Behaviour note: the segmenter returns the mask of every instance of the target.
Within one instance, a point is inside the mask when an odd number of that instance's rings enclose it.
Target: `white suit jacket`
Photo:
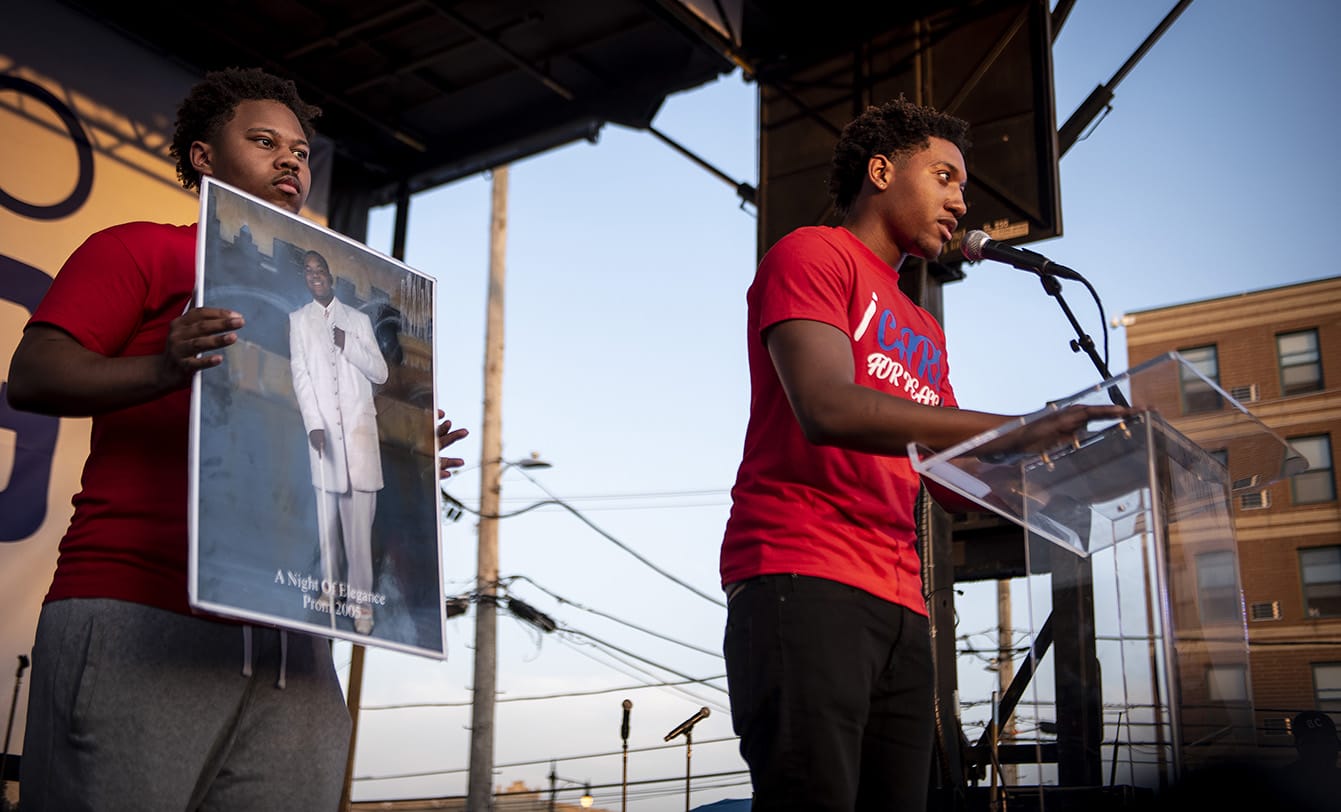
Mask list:
[[[348,490],[377,491],[383,487],[379,441],[372,385],[386,382],[389,370],[377,344],[369,316],[333,298],[328,318],[322,306],[314,300],[289,315],[291,366],[294,389],[306,433],[320,428],[325,434],[325,450],[320,456],[307,441],[314,486],[334,493]],[[333,336],[335,326],[345,331],[344,350],[336,347]]]

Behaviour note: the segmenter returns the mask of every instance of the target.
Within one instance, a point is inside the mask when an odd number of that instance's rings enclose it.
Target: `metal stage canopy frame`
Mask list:
[[[402,256],[410,195],[577,140],[594,140],[607,122],[649,131],[731,184],[759,210],[758,253],[794,227],[832,221],[824,180],[832,145],[843,123],[866,106],[902,95],[969,120],[975,145],[966,159],[973,183],[965,229],[982,228],[1005,242],[1030,242],[1062,233],[1058,159],[1112,98],[1114,86],[1191,0],[1179,0],[1177,7],[1110,82],[1099,87],[1059,130],[1054,107],[1050,45],[1076,0],[970,0],[920,0],[885,5],[878,15],[856,0],[807,3],[754,0],[244,0],[212,6],[208,20],[183,21],[181,5],[160,0],[61,0],[194,72],[233,66],[258,66],[294,80],[305,99],[324,108],[319,131],[334,143],[329,222],[338,231],[364,240],[370,208],[397,203],[394,255]],[[986,756],[964,738],[955,707],[954,582],[1014,577],[1023,568],[1024,539],[1019,529],[985,516],[947,517],[929,505],[924,512],[924,568],[936,649],[939,773],[945,808],[961,808]],[[733,181],[652,126],[667,96],[705,84],[738,69],[759,86],[759,189]],[[901,283],[915,300],[941,317],[941,285],[961,278],[957,239],[940,262],[906,262]]]

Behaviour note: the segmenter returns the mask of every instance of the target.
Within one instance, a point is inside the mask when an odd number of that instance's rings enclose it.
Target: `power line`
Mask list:
[[[444,491],[442,495],[452,507],[472,514],[481,518],[498,519],[514,517],[548,505],[556,505],[566,510],[609,541],[654,571],[671,581],[704,599],[722,608],[726,607],[725,602],[706,593],[658,566],[588,519],[583,513],[548,491],[534,478],[522,471],[523,475],[535,484],[550,497],[519,509],[504,513],[486,514],[463,503]]]
[[[729,506],[729,490],[725,489],[695,490],[631,493],[593,494],[579,496],[565,495],[564,501],[587,512],[610,511],[638,511],[720,508]],[[504,497],[500,500],[506,505],[514,505],[526,502],[529,497],[521,496]]]
[[[647,559],[592,522],[579,511],[561,499],[523,469],[518,469],[521,474],[529,480],[538,488],[557,503],[592,529],[647,566],[665,577],[710,602],[724,609],[726,605],[724,601],[709,595],[657,566]]]
[[[633,659],[692,683],[705,685],[726,694],[726,689],[710,684],[710,680],[722,679],[722,676],[696,678],[672,668],[622,648],[582,630],[559,623],[552,618],[521,600],[509,595],[506,606],[515,618],[538,632],[537,642],[544,633],[560,632],[558,640],[574,650],[590,658],[590,653],[583,650],[573,638],[581,638],[591,647],[613,660],[620,662],[627,669],[633,669],[655,681],[649,687],[666,682],[665,678],[618,656],[614,652]],[[706,703],[723,710],[723,706],[672,685],[667,686],[701,703]],[[601,663],[635,679],[639,679],[639,675],[617,668],[609,663]],[[483,596],[471,595],[472,599],[477,600]],[[501,579],[495,586],[502,585]]]
[[[566,501],[572,502],[589,501],[612,501],[638,499],[678,498],[704,496],[725,496],[730,494],[730,488],[713,488],[709,489],[695,489],[668,491],[634,492],[617,492],[602,494],[569,495],[564,497]],[[520,501],[526,497],[503,497],[501,501]]]
[[[684,680],[625,686],[550,694],[513,697],[499,697],[496,701],[500,703],[513,702],[522,702],[581,697],[691,684],[697,684],[705,680],[723,680],[727,675],[721,674],[699,680],[688,679]],[[361,711],[373,711],[411,709],[446,708],[469,707],[472,703],[471,699],[453,702],[429,702],[374,705],[361,705]]]
[[[623,751],[619,750],[571,756],[553,757],[498,764],[494,766],[499,769],[546,765],[557,762],[572,762],[593,759],[602,759],[621,755]],[[469,768],[454,768],[450,769],[366,776],[355,776],[355,781],[393,780],[407,778],[418,778],[463,773]],[[683,745],[677,743],[628,748],[630,753],[643,753],[671,749],[677,749]],[[697,740],[693,743],[697,746],[738,741],[738,737],[732,736],[701,740]],[[677,780],[683,781],[682,774]]]
[[[650,779],[644,779],[628,782],[628,786],[643,786],[673,782],[678,782],[682,788],[686,777],[681,775],[673,777]],[[726,778],[734,778],[749,774],[747,770],[735,770],[701,774],[691,778],[700,780]],[[620,782],[615,783],[591,784],[590,789],[606,789],[619,788],[624,785]]]
[[[628,796],[636,800],[643,800],[680,795],[684,792],[685,775],[627,782]],[[703,774],[692,777],[691,784],[692,789],[700,792],[746,785],[750,783],[747,769]],[[494,798],[511,798],[519,796],[534,796],[546,792],[545,788],[537,787],[510,791],[496,791],[492,793]],[[600,790],[622,790],[626,785],[622,783],[588,784],[584,788],[600,799],[602,804],[608,803],[604,794],[594,792]],[[461,799],[460,794],[407,800],[434,800]],[[580,787],[570,786],[557,789],[566,794],[574,794]],[[354,781],[369,780],[384,780],[377,778],[363,778],[355,777]],[[674,784],[674,786],[658,787],[666,784]],[[618,797],[612,792],[610,798]]]
[[[609,649],[685,679],[694,679],[693,677],[622,648],[575,628],[566,626],[559,626],[559,632],[575,635]],[[726,689],[710,684],[700,678],[697,682],[726,694]]]
[[[594,636],[573,628],[561,625],[547,615],[517,599],[509,597],[508,608],[514,616],[541,632],[547,633],[559,631],[558,640],[584,656],[594,659],[589,652],[582,650],[573,638],[581,637],[591,642],[586,644],[607,657],[620,663],[627,669],[632,669],[656,681],[664,681],[664,677],[616,655],[616,652],[687,680],[707,684],[705,680],[694,678],[651,660],[624,650]],[[638,675],[606,663],[601,663],[636,679]],[[705,701],[682,689],[672,688],[700,702]]]
[[[675,777],[636,780],[628,782],[628,786],[642,786],[672,782],[679,782],[682,787],[686,776],[680,775]],[[703,774],[693,778],[706,779],[722,778],[726,777],[734,778],[748,773],[747,769]],[[586,787],[593,790],[619,788],[624,784],[618,783],[590,784]],[[507,795],[520,794],[528,794],[536,790],[526,790],[511,792],[499,792],[494,794],[499,797]]]
[[[678,780],[681,785],[674,787],[659,787],[651,786],[632,789],[628,793],[630,800],[647,800],[684,795],[682,775]],[[693,787],[693,791],[700,792],[717,789],[725,789],[742,786],[747,786],[751,783],[747,772],[742,771],[743,775],[734,779],[722,778],[701,782],[696,782]],[[595,796],[601,804],[614,804],[620,797],[612,792],[609,798],[603,793]]]
[[[621,660],[612,653],[596,647],[582,647],[575,641],[560,636],[560,642],[566,644],[574,651],[614,670],[637,679],[638,675],[597,659],[592,652],[584,649],[590,648],[632,670],[637,671],[653,679],[661,678],[634,663]],[[696,704],[709,705],[719,710],[727,710],[720,703],[700,697],[693,693],[683,688],[673,686],[669,689],[693,700]],[[701,680],[692,680],[693,683],[708,685],[707,679],[720,679],[720,676]]]
[[[730,486],[724,487],[694,488],[658,491],[634,492],[615,492],[571,495],[564,498],[570,501],[633,499],[642,498],[672,498],[692,496],[725,495],[730,494]],[[481,469],[483,464],[478,463],[453,470],[452,482],[459,482],[464,475]],[[518,501],[524,498],[502,496],[500,501]]]
[[[581,645],[574,641],[560,636],[559,642],[579,654],[605,667],[635,679],[649,680],[656,680],[661,679],[648,669],[620,659],[612,654],[593,646]],[[672,686],[669,690],[697,701],[702,701],[680,686]],[[607,659],[601,659],[598,654]]]
[[[511,518],[545,506],[560,504],[555,500],[550,499],[538,501],[519,509],[504,513],[483,513],[479,510],[469,506],[444,491],[443,497],[453,506],[481,518],[496,519]]]
[[[723,501],[701,501],[659,505],[655,504],[605,505],[585,505],[582,509],[586,512],[641,511],[668,510],[673,510],[697,508],[722,508],[730,503]]]
[[[508,600],[508,609],[515,617],[543,633],[560,632],[560,640],[566,634],[585,639],[598,646],[634,659],[658,669],[682,678],[691,680],[696,679],[689,675],[623,648],[589,633],[568,625],[561,624],[549,616],[520,600],[509,595]]]
[[[548,589],[527,576],[521,575],[514,575],[499,580],[506,583],[516,580],[525,581],[562,604],[566,604],[583,611],[603,617],[657,638],[718,659],[724,659],[722,652],[710,650],[676,639],[625,620],[605,612],[588,607],[559,595]]]

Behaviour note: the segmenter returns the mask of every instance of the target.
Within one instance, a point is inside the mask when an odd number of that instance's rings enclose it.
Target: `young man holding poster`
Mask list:
[[[24,810],[139,808],[333,809],[341,796],[350,722],[325,639],[193,615],[187,601],[187,473],[190,384],[194,375],[223,362],[215,352],[236,342],[243,314],[215,308],[189,308],[195,283],[196,227],[132,222],[93,234],[67,261],[29,323],[11,362],[8,395],[13,407],[59,416],[93,416],[89,457],[37,630],[21,778]],[[310,191],[309,142],[317,109],[302,102],[293,84],[253,69],[211,72],[180,105],[172,150],[183,186],[194,190],[206,174],[297,214]],[[445,423],[439,429],[440,446],[461,437]]]

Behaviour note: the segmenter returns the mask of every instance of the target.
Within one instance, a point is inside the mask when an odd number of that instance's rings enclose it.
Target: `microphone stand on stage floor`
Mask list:
[[[690,791],[692,744],[692,728],[700,721],[710,715],[710,708],[702,707],[699,711],[676,727],[663,738],[668,742],[683,733],[686,739],[686,772],[685,795],[685,811],[689,812],[690,806]]]
[[[13,724],[23,673],[29,666],[29,658],[25,655],[18,655],[18,666],[15,677],[16,681],[10,708],[3,750],[0,754],[0,810],[7,810],[11,809],[7,796],[7,777],[9,750]]]
[[[971,261],[987,259],[1002,262],[1037,275],[1045,292],[1056,301],[1077,336],[1068,343],[1074,353],[1084,352],[1105,381],[1113,377],[1107,363],[1107,333],[1104,332],[1105,350],[1102,356],[1097,352],[1094,341],[1081,325],[1063,297],[1060,279],[1069,279],[1081,283],[1091,295],[1099,312],[1101,329],[1105,323],[1103,303],[1093,285],[1079,273],[1031,251],[1016,248],[991,240],[986,232],[974,231],[966,236],[961,249],[965,258]],[[1053,644],[1053,611],[1049,611],[1033,642],[1028,656],[1002,695],[999,706],[994,704],[993,721],[1003,724],[1011,718],[1027,684],[1033,679],[1035,666]],[[996,766],[998,724],[993,724],[984,730],[973,750],[980,753],[989,752]],[[1116,384],[1106,389],[1110,400],[1116,406],[1131,406]],[[991,797],[993,805],[1000,798],[1004,806],[1004,794],[998,796],[994,790]]]
[[[633,703],[628,698],[622,701],[623,714],[620,734],[622,741],[623,759],[621,789],[621,812],[627,812],[627,792],[628,778],[627,774],[628,758],[628,740],[630,729],[630,714]]]

